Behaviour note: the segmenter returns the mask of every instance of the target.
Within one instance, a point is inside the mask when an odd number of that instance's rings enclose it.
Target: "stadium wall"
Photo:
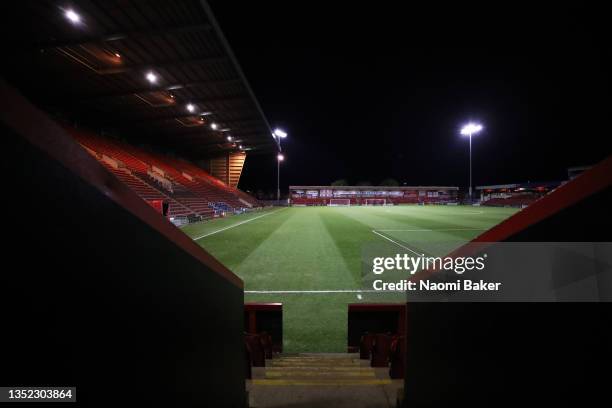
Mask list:
[[[3,270],[0,288],[0,304],[4,313],[3,342],[5,349],[0,372],[0,383],[7,386],[38,385],[76,386],[78,403],[87,406],[112,406],[118,403],[137,406],[196,406],[243,407],[245,402],[243,295],[242,281],[225,268],[123,185],[82,149],[56,124],[0,79],[0,95],[5,103],[0,114],[0,123],[4,144],[4,155],[1,166],[4,179],[3,190],[10,194],[4,219]]]

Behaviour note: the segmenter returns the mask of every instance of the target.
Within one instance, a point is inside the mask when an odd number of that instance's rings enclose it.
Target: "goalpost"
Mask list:
[[[330,199],[329,202],[328,206],[350,206],[350,199]]]
[[[386,199],[365,199],[364,205],[368,206],[369,205],[382,205],[382,206],[386,205]]]

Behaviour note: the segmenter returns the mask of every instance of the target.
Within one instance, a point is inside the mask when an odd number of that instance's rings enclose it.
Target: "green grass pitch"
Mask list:
[[[286,352],[345,352],[347,331],[347,304],[361,302],[399,302],[405,300],[405,293],[381,293],[359,292],[365,288],[362,276],[362,251],[369,245],[386,245],[394,250],[405,248],[415,248],[433,255],[442,255],[475,237],[515,213],[515,209],[459,206],[379,206],[375,207],[304,207],[276,208],[185,226],[182,230],[245,281],[245,301],[282,302],[284,314],[284,348]],[[335,294],[321,291],[331,291],[347,291]]]

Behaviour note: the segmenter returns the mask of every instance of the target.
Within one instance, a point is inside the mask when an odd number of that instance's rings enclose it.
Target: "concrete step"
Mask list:
[[[265,367],[266,371],[295,371],[299,370],[306,371],[335,371],[339,372],[346,371],[373,371],[374,369],[370,367],[364,366],[309,366],[293,367],[273,366],[267,365],[269,366]]]
[[[374,386],[387,385],[393,382],[389,379],[334,379],[336,378],[324,379],[319,378],[317,379],[253,379],[251,384],[262,386],[340,386]]]
[[[315,371],[305,370],[277,371],[266,370],[265,374],[267,378],[289,378],[293,379],[298,378],[337,378],[342,379],[356,377],[370,377],[375,378],[376,374],[373,370],[367,371],[335,371],[327,370],[323,371],[319,370]]]

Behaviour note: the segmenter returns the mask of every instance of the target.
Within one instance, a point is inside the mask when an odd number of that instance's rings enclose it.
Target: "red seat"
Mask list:
[[[228,186],[195,165],[182,160],[175,159],[134,147],[116,140],[107,139],[85,131],[68,128],[69,133],[91,154],[116,176],[145,200],[162,199],[169,203],[169,216],[185,216],[195,214],[205,218],[211,218],[215,215],[213,209],[208,203],[223,202],[234,208],[245,207],[247,202],[254,206],[261,206],[253,197],[235,188]],[[114,160],[121,168],[116,168],[107,163],[103,155]]]
[[[393,336],[390,347],[390,368],[389,372],[390,378],[395,379],[404,378],[405,372],[405,336]]]
[[[392,336],[389,334],[379,334],[381,333],[375,335],[372,349],[371,362],[371,367],[386,367],[389,365],[390,349]]]
[[[266,359],[272,359],[273,357],[273,344],[271,335],[264,331],[264,332],[259,333],[259,335]]]
[[[251,365],[255,367],[265,367],[265,354],[261,339],[259,335],[253,334],[245,333],[245,340],[249,351],[250,357]]]
[[[375,336],[374,334],[366,333],[361,336],[360,343],[359,351],[360,355],[360,359],[370,359]]]
[[[245,337],[245,360],[244,358],[245,364],[245,378],[250,379],[252,378],[251,358],[250,347]]]

